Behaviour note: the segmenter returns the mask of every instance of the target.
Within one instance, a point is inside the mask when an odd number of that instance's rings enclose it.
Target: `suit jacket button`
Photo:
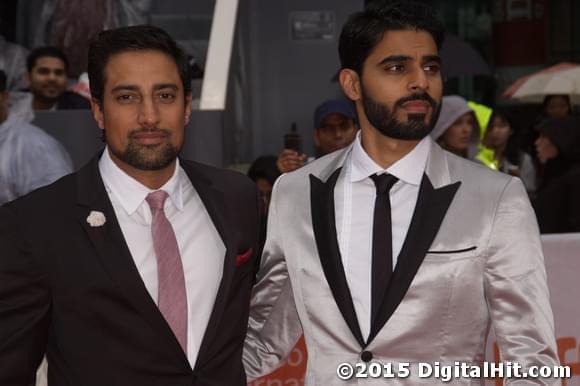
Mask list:
[[[368,351],[363,351],[360,356],[362,361],[366,362],[370,362],[373,358],[373,356],[372,352]]]

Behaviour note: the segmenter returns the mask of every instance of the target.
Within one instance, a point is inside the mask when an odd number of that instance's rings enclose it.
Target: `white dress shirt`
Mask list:
[[[169,193],[164,205],[165,213],[174,230],[182,259],[185,281],[188,308],[187,355],[190,365],[194,366],[217,294],[223,271],[225,247],[204,205],[188,177],[177,161],[174,175],[159,189]],[[126,242],[141,277],[152,299],[157,303],[158,291],[157,262],[153,246],[151,231],[151,211],[145,199],[148,194],[153,191],[123,172],[111,159],[107,147],[99,162],[99,168],[106,190],[111,201]]]
[[[337,236],[346,277],[363,337],[366,339],[370,332],[371,316],[372,268],[372,244],[374,205],[376,196],[376,187],[370,176],[374,174],[390,173],[399,179],[390,191],[392,230],[392,252],[394,269],[412,218],[430,149],[430,141],[429,136],[420,141],[414,149],[386,170],[375,163],[363,149],[359,132],[347,157],[342,171],[337,181],[334,192]]]

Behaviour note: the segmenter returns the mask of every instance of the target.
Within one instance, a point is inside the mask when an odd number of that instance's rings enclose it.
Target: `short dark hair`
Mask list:
[[[6,91],[7,85],[7,78],[6,73],[2,70],[0,70],[0,92],[2,92]]]
[[[88,69],[91,97],[102,105],[105,79],[105,68],[111,56],[121,53],[131,51],[154,50],[159,51],[171,57],[176,63],[183,85],[185,95],[191,94],[191,74],[187,56],[185,54],[167,32],[157,27],[149,25],[138,25],[103,31],[97,34],[90,43],[88,54]]]
[[[63,61],[65,68],[65,73],[68,68],[68,61],[63,51],[56,47],[52,46],[43,46],[35,48],[31,51],[27,58],[27,69],[29,73],[30,73],[36,64],[37,60],[43,57],[50,57],[57,58]]]
[[[249,178],[256,182],[260,178],[266,179],[268,181],[273,185],[276,179],[280,176],[280,172],[277,166],[277,157],[272,155],[259,156],[254,162],[253,162],[248,171]]]
[[[521,132],[515,125],[513,115],[507,108],[496,108],[492,113],[489,119],[485,134],[487,134],[491,128],[495,119],[498,118],[505,122],[510,128],[512,132],[508,139],[504,152],[505,158],[512,164],[521,166],[520,163],[520,146],[522,141]]]
[[[420,30],[428,32],[433,38],[438,48],[440,48],[444,35],[444,28],[437,18],[432,8],[425,4],[409,0],[396,1],[390,0],[374,0],[369,2],[365,10],[351,15],[342,29],[339,42],[339,54],[342,68],[352,69],[361,75],[364,62],[376,46],[382,39],[385,32],[393,30]]]

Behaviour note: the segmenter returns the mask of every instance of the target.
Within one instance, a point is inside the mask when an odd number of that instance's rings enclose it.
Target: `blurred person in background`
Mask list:
[[[249,169],[247,174],[255,183],[258,191],[260,208],[260,252],[265,241],[267,220],[268,210],[272,191],[275,181],[280,175],[277,165],[277,157],[272,155],[259,156],[252,164]]]
[[[542,113],[534,129],[530,131],[537,171],[538,189],[536,197],[533,202],[541,232],[550,233],[580,232],[580,202],[577,198],[580,194],[580,122],[574,112],[569,95],[547,95],[544,99],[542,106]]]
[[[314,113],[314,132],[313,137],[316,150],[316,156],[319,157],[326,155],[343,148],[351,144],[357,134],[356,115],[352,102],[343,98],[341,99],[334,99],[325,101],[317,107]],[[290,149],[284,149],[278,157],[277,165],[280,172],[285,173],[295,170],[303,166],[307,161],[307,156]]]
[[[536,142],[537,155],[540,162],[539,173],[539,180],[537,196],[534,202],[534,207],[542,233],[553,233],[580,232],[580,172],[580,120],[574,114],[561,117],[553,118],[547,118],[540,122],[536,128],[539,136]]]
[[[6,90],[11,91],[17,91],[26,87],[26,60],[28,53],[27,49],[19,45],[6,41],[4,37],[0,36],[0,70],[4,71],[7,79],[6,84]]]
[[[27,59],[27,72],[28,88],[32,96],[32,109],[36,111],[44,110],[79,109],[89,109],[90,105],[88,100],[76,93],[67,90],[68,83],[67,72],[68,63],[66,57],[60,49],[50,46],[46,46],[33,49]]]
[[[6,91],[9,91],[8,109],[12,112],[22,116],[27,114],[27,121],[31,121],[33,118],[29,93],[23,92],[27,85],[27,81],[26,77],[27,71],[26,61],[29,53],[27,49],[17,44],[8,41],[2,36],[0,36],[0,70],[3,70],[7,78],[6,85]],[[0,25],[2,24],[2,20],[0,16]]]
[[[265,155],[257,158],[250,167],[247,174],[256,184],[262,206],[262,213],[267,214],[271,193],[274,184],[280,173],[277,167],[277,157],[272,155]]]
[[[532,127],[525,133],[525,137],[523,142],[524,146],[524,150],[531,154],[538,170],[538,173],[541,173],[542,166],[549,159],[557,157],[559,151],[552,139],[547,136],[540,133],[537,128],[544,120],[552,118],[561,118],[574,115],[574,112],[569,95],[554,94],[545,96],[541,106],[541,110]]]
[[[493,150],[494,169],[498,170],[521,178],[529,194],[532,194],[536,189],[536,171],[531,156],[519,148],[518,138],[513,126],[511,116],[505,111],[495,109],[492,114],[487,127],[482,141],[484,146]]]
[[[546,131],[545,129],[539,131],[539,128],[544,122],[553,118],[563,118],[573,116],[573,109],[568,95],[549,95],[545,97],[542,106],[542,114],[539,119],[533,132],[535,155],[539,163],[545,165],[550,159],[557,159],[560,155],[560,153],[563,149],[565,153],[557,162],[552,162],[552,165],[559,163],[566,163],[566,158],[571,158],[568,149],[572,144],[567,142],[571,140],[568,127],[569,125],[565,123],[563,129],[558,129]],[[551,121],[547,126],[555,127],[558,122]],[[551,174],[550,170],[547,174]],[[549,169],[554,167],[547,167]]]
[[[69,156],[64,148],[59,142],[39,128],[30,124],[21,116],[8,113],[8,103],[7,78],[5,73],[0,69],[0,205],[13,200],[37,188],[51,183],[63,176],[72,172],[72,163]]]
[[[451,95],[442,97],[440,114],[434,129],[431,133],[432,138],[444,149],[461,157],[474,160],[477,152],[479,142],[480,128],[473,111],[465,99],[457,95]]]
[[[569,95],[547,95],[544,99],[542,106],[543,112],[546,117],[559,118],[567,116],[572,114],[572,107]]]

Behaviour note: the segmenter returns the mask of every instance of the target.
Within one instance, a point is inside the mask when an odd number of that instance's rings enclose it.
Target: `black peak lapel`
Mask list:
[[[416,206],[407,235],[397,261],[386,296],[377,315],[377,320],[373,321],[368,341],[370,343],[385,325],[400,303],[405,295],[439,229],[445,215],[461,183],[460,182],[434,189],[428,177],[424,174],[420,188]]]
[[[104,270],[112,279],[114,283],[119,289],[119,293],[126,298],[131,306],[145,319],[167,344],[169,348],[184,365],[190,367],[187,358],[170,328],[146,289],[127,245],[101,178],[98,166],[98,155],[92,161],[77,172],[77,195],[78,199],[77,214],[78,219],[96,251]],[[97,226],[91,226],[86,220],[92,211],[101,212],[105,218],[104,224]]]
[[[196,168],[194,163],[184,162],[181,165],[187,174],[195,189],[199,195],[204,205],[226,248],[222,277],[214,305],[200,348],[197,361],[194,368],[199,367],[207,358],[207,353],[216,334],[225,310],[227,299],[236,267],[235,263],[236,249],[235,240],[232,234],[231,228],[233,223],[230,219],[225,200],[224,192],[214,187],[210,179]]]
[[[322,267],[336,303],[344,319],[352,333],[361,346],[366,347],[358,322],[351,294],[348,286],[338,244],[335,221],[334,190],[341,168],[337,168],[330,176],[325,183],[313,175],[310,175],[311,197],[311,209],[313,230]]]

